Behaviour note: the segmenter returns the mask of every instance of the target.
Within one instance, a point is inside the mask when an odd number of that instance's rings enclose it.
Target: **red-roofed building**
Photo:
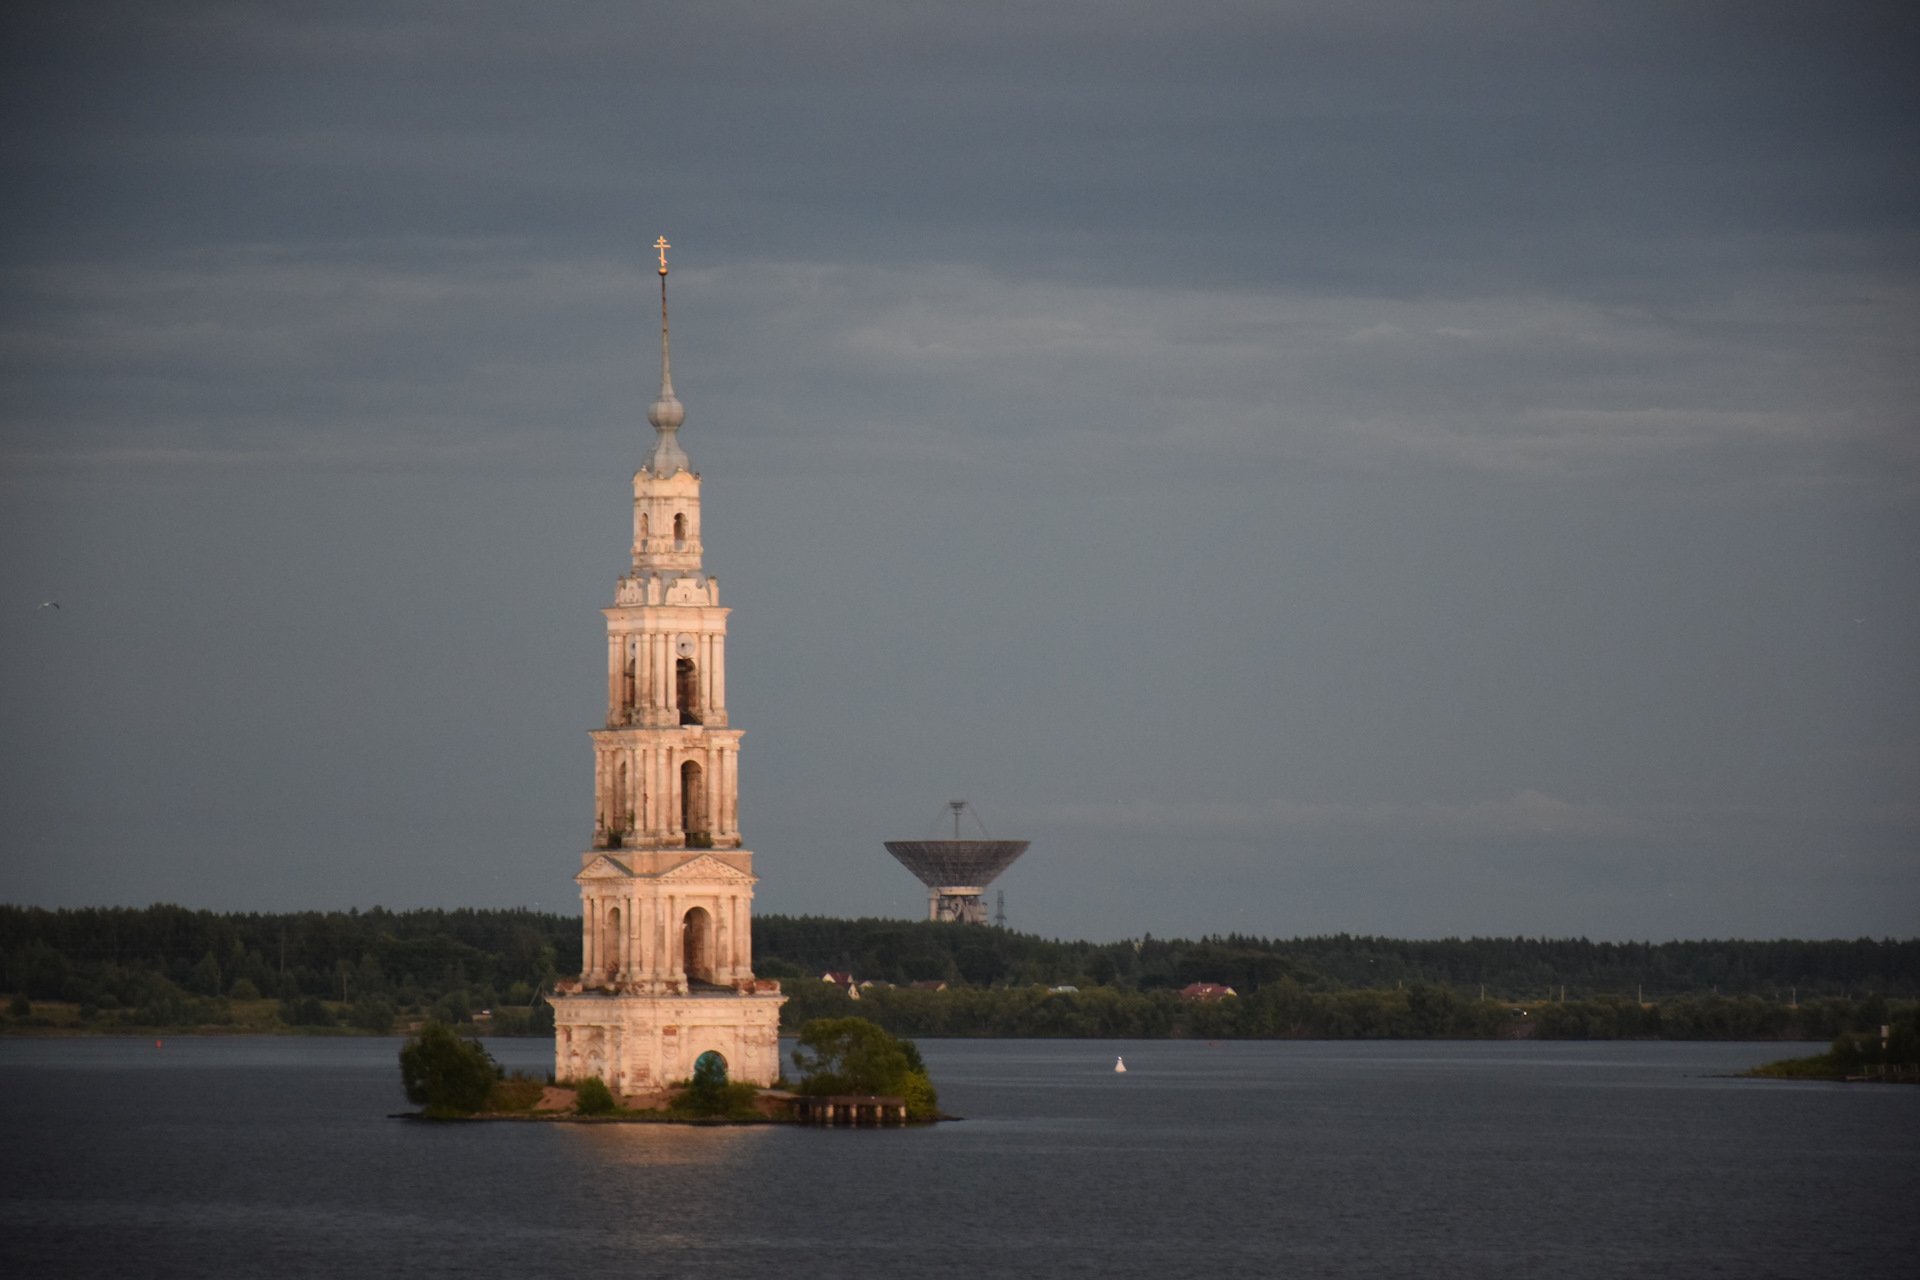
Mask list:
[[[1191,1001],[1212,1001],[1237,996],[1236,991],[1229,986],[1212,983],[1192,983],[1178,992],[1181,999]]]

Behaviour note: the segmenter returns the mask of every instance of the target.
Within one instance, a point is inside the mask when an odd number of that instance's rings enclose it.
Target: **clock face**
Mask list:
[[[696,649],[696,641],[691,635],[681,634],[675,638],[675,651],[679,657],[692,657]]]

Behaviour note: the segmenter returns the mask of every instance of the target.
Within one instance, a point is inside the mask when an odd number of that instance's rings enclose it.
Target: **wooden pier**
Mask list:
[[[803,1123],[831,1126],[870,1127],[908,1124],[907,1109],[904,1098],[872,1095],[835,1095],[813,1097],[796,1095],[792,1101],[795,1118]]]

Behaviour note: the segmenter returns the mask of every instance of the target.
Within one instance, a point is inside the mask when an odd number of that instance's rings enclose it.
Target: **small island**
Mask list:
[[[423,1108],[401,1118],[429,1120],[498,1120],[603,1123],[663,1123],[717,1125],[800,1123],[864,1125],[924,1124],[952,1118],[939,1111],[937,1095],[916,1045],[860,1017],[813,1019],[801,1030],[792,1058],[799,1079],[790,1086],[784,1078],[770,1089],[727,1080],[724,1061],[715,1053],[701,1056],[691,1078],[670,1088],[639,1095],[617,1095],[598,1077],[563,1082],[522,1073],[506,1074],[477,1038],[431,1021],[405,1043],[398,1057],[407,1098]]]
[[[1785,1059],[1758,1066],[1742,1074],[1749,1078],[1846,1082],[1920,1083],[1920,1019],[1883,1025],[1878,1036],[1843,1033],[1834,1040],[1826,1053],[1806,1057]]]

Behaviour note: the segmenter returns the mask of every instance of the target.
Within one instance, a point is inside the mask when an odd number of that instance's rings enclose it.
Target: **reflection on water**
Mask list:
[[[637,1168],[696,1169],[713,1175],[753,1158],[755,1145],[766,1141],[772,1131],[764,1127],[659,1125],[655,1124],[571,1124],[557,1127],[566,1142],[577,1148],[578,1158],[601,1172]]]
[[[284,1040],[0,1041],[0,1275],[305,1276],[551,1274],[751,1276],[1195,1275],[1650,1276],[1899,1274],[1920,1242],[1912,1204],[1920,1190],[1920,1089],[1730,1081],[1716,1076],[1782,1055],[1781,1045],[923,1042],[923,1052],[959,1124],[886,1131],[547,1124],[427,1125],[385,1119],[403,1106],[393,1040]],[[544,1071],[550,1046],[528,1040],[491,1046],[508,1066]]]

